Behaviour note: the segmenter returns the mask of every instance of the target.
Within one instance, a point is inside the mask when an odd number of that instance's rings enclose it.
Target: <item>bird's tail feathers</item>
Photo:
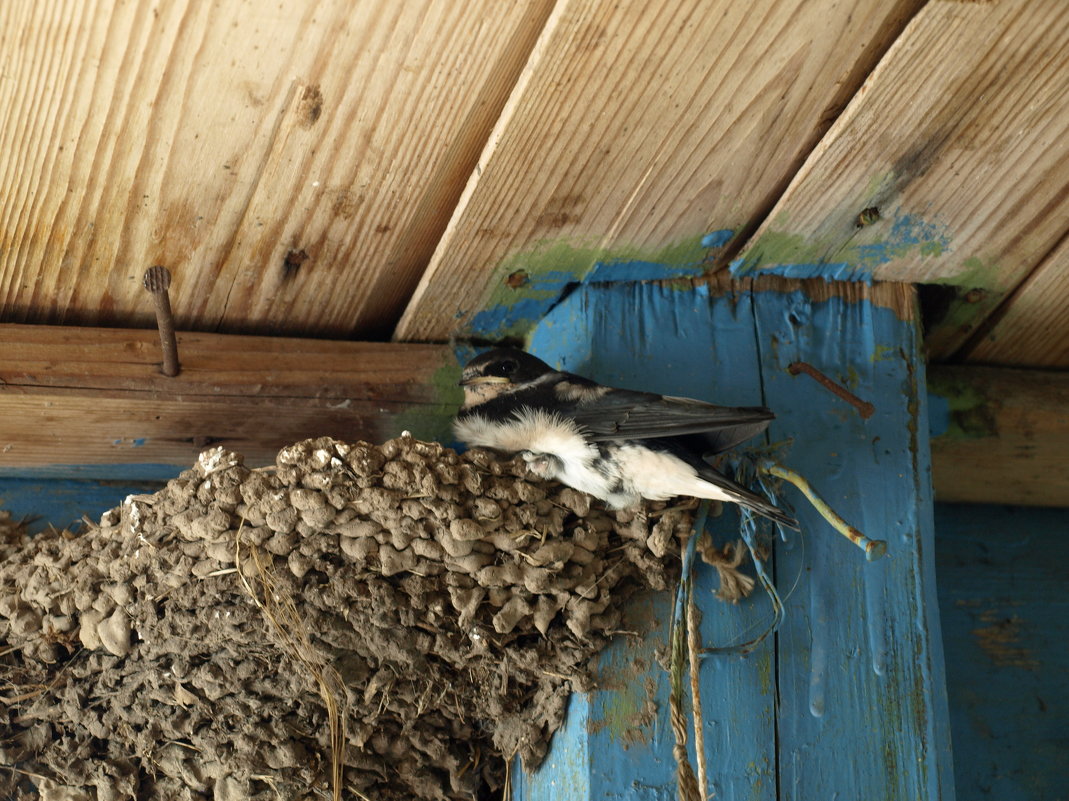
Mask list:
[[[765,499],[753,493],[745,491],[741,493],[736,490],[730,489],[725,491],[732,501],[762,516],[794,530],[799,530],[798,521]]]

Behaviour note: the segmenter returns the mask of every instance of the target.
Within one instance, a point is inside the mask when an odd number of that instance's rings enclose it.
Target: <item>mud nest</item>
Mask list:
[[[463,454],[404,436],[379,446],[322,439],[302,442],[280,451],[275,468],[251,470],[234,454],[216,448],[154,495],[132,496],[81,533],[53,531],[28,538],[9,525],[0,543],[0,763],[0,798],[37,792],[45,799],[165,798],[169,799],[326,798],[411,799],[495,798],[505,784],[507,759],[518,753],[529,767],[539,764],[564,714],[568,693],[591,687],[590,662],[618,625],[621,605],[636,589],[664,588],[677,564],[675,539],[691,527],[690,512],[654,504],[638,512],[608,512],[584,494],[530,477],[523,463],[476,450]]]

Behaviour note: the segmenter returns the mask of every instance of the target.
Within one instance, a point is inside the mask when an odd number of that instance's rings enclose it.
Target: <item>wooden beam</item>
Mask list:
[[[964,366],[933,365],[928,375],[933,475],[937,500],[1069,507],[1069,373],[1046,372]]]
[[[499,305],[528,315],[524,325],[532,327],[569,283],[588,275],[600,262],[600,279],[629,278],[635,262],[700,273],[734,237],[747,235],[921,3],[916,0],[850,0],[833,5],[792,0],[759,0],[746,4],[724,0],[665,0],[655,3],[620,3],[615,0],[559,0],[509,101],[395,335],[399,340],[441,340],[475,321],[479,334],[500,335],[515,325],[482,313]]]
[[[554,0],[437,2],[433,0],[324,0],[310,4],[175,0],[157,6],[113,0],[5,0],[0,6],[4,64],[0,93],[0,320],[52,324],[149,325],[152,313],[138,282],[146,267],[162,263],[174,272],[173,303],[180,328],[343,337],[391,332],[442,232]]]
[[[708,653],[699,664],[710,797],[737,799],[951,799],[954,791],[936,600],[931,495],[923,402],[923,367],[914,301],[892,308],[869,300],[885,290],[854,282],[846,295],[809,296],[806,285],[761,279],[748,291],[718,292],[653,284],[585,284],[566,297],[530,338],[535,353],[607,383],[742,405],[765,402],[777,413],[767,440],[774,457],[804,473],[832,505],[863,530],[888,541],[892,557],[870,563],[789,487],[782,488],[781,501],[792,503],[803,529],[769,545],[775,563],[771,573],[784,600],[785,618],[778,632],[742,660],[736,654]],[[678,797],[667,673],[654,655],[667,649],[671,602],[634,603],[631,612],[659,625],[645,637],[618,638],[600,659],[596,691],[571,700],[565,727],[556,734],[545,764],[533,775],[514,770],[516,800]],[[768,628],[773,613],[763,592],[735,606],[715,600],[716,571],[698,563],[693,596],[701,614],[701,643],[712,648],[743,644]],[[804,360],[876,406],[868,418],[807,375],[792,375],[789,366]],[[738,540],[738,518],[729,507],[715,522],[717,542]],[[688,747],[696,742],[688,719]],[[577,319],[587,333],[576,338]]]
[[[1069,4],[1054,1],[1002,0],[996,4],[935,1],[928,3],[904,31],[792,181],[746,249],[735,273],[765,270],[795,277],[860,278],[954,285],[960,292],[942,321],[927,335],[928,350],[936,360],[957,350],[1063,237],[1069,208],[1069,162],[1064,145],[1069,134]]]
[[[327,435],[349,440],[382,441],[407,429],[424,438],[449,437],[449,420],[459,402],[455,361],[447,347],[183,333],[178,336],[182,373],[171,379],[158,373],[159,342],[155,331],[0,325],[0,472],[18,476],[30,468],[50,467],[51,475],[103,475],[132,478],[147,477],[142,465],[188,466],[204,448],[217,443],[244,454],[250,464],[270,463],[279,447],[304,438]]]

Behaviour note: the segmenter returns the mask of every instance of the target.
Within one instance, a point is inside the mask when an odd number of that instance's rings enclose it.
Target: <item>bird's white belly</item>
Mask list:
[[[616,458],[621,474],[631,478],[630,489],[639,496],[651,500],[666,500],[681,495],[719,500],[730,500],[729,496],[715,485],[701,478],[694,467],[673,454],[649,449],[641,445],[625,444],[616,449]]]
[[[474,414],[455,423],[456,436],[471,446],[486,447],[509,452],[523,452],[531,470],[545,478],[551,478],[606,501],[613,509],[635,505],[640,499],[663,500],[682,495],[723,500],[730,499],[721,489],[699,477],[695,469],[677,456],[633,443],[609,445],[605,459],[595,444],[585,441],[574,421],[542,410],[525,408],[516,412],[513,419],[503,422],[493,422]]]
[[[618,475],[615,471],[598,470],[595,465],[600,455],[597,447],[584,439],[573,421],[539,409],[524,408],[516,412],[513,419],[505,422],[492,422],[478,415],[471,415],[455,423],[456,436],[471,446],[487,447],[508,452],[530,454],[527,460],[533,471],[545,478],[551,478],[600,498],[608,500],[613,485],[617,483]]]

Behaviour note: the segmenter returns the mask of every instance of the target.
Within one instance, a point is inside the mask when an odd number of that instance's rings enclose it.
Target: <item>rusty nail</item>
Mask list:
[[[177,351],[177,346],[173,315],[170,304],[168,292],[172,276],[166,267],[155,265],[146,271],[143,278],[143,285],[153,296],[163,356],[162,373],[171,377],[178,375],[180,368]]]
[[[833,381],[827,376],[808,363],[799,361],[791,364],[787,368],[791,375],[797,375],[803,372],[812,377],[831,392],[856,408],[863,419],[867,419],[873,415],[875,411],[873,404],[862,400],[846,389]]]

